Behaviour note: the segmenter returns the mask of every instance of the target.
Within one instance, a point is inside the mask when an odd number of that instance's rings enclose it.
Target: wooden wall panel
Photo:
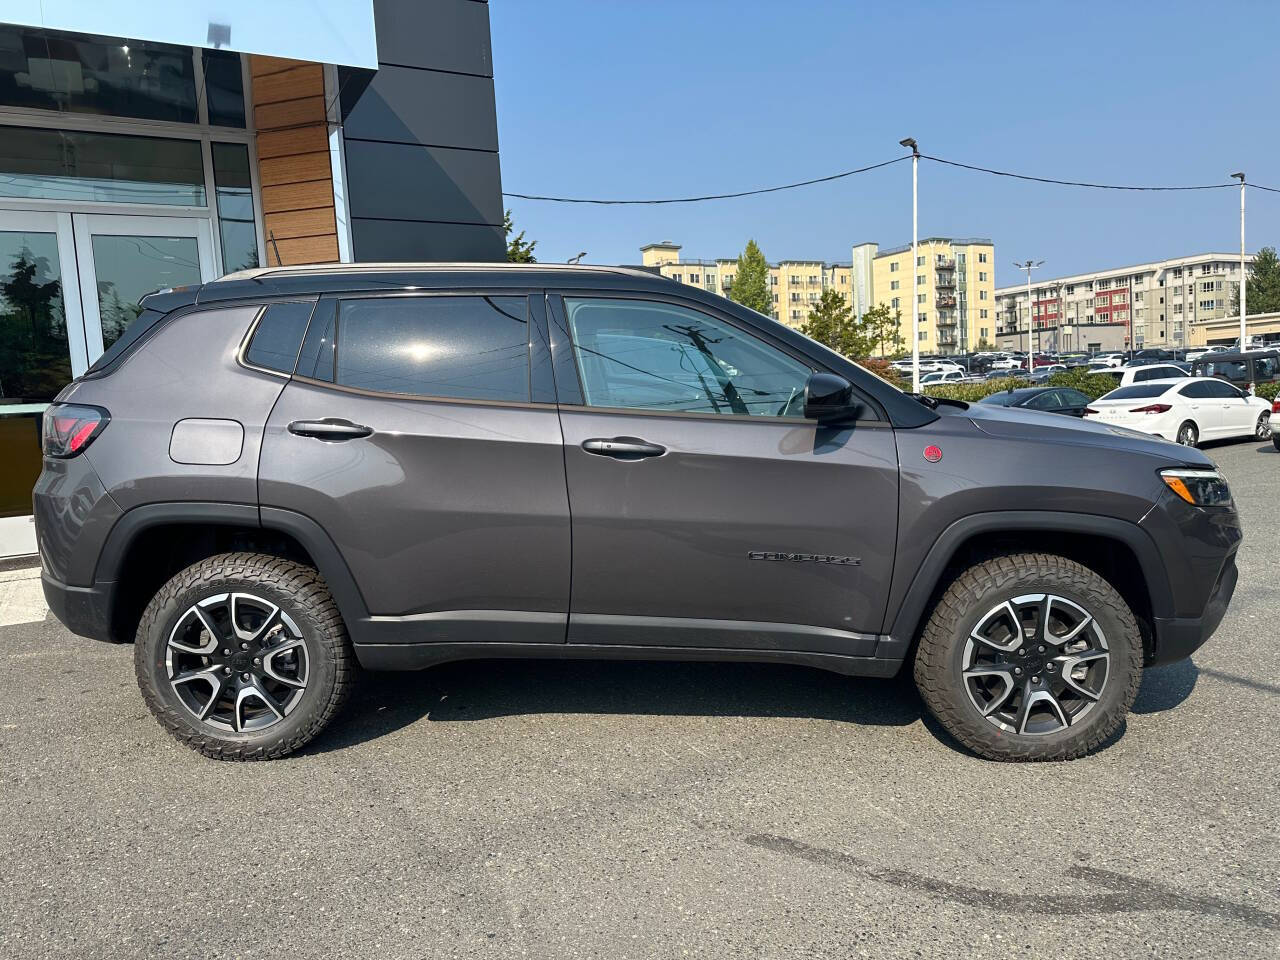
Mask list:
[[[255,55],[250,57],[255,125],[266,245],[266,265],[333,262],[339,259],[322,69],[318,64]]]

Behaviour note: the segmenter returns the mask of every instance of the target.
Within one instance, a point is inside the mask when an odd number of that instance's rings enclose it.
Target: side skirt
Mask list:
[[[423,643],[355,644],[354,648],[361,666],[367,669],[393,671],[418,670],[449,662],[476,659],[554,659],[753,662],[803,665],[851,676],[893,677],[902,665],[902,658],[883,658],[784,650],[713,648],[685,646],[639,646],[612,644],[514,643],[480,642],[476,643]]]

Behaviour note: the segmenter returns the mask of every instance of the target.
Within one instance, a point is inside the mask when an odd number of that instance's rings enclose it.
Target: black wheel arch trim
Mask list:
[[[1139,564],[1146,584],[1154,617],[1173,616],[1174,605],[1168,575],[1155,542],[1137,523],[1107,516],[1039,511],[998,511],[970,515],[956,520],[941,533],[916,571],[895,570],[894,591],[901,587],[901,578],[909,579],[909,585],[886,636],[877,647],[876,657],[906,656],[920,629],[929,603],[944,573],[962,545],[974,536],[992,532],[1020,533],[1024,532],[1081,534],[1119,541],[1131,549]]]
[[[118,582],[128,573],[122,567],[129,548],[142,532],[160,526],[183,524],[205,524],[256,528],[288,534],[306,550],[325,580],[346,624],[352,624],[368,618],[367,605],[349,568],[337,547],[319,524],[309,517],[286,509],[245,504],[214,502],[167,502],[143,505],[131,509],[120,517],[108,535],[95,567],[93,583]]]

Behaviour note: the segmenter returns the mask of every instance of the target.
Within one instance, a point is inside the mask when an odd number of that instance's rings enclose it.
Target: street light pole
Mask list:
[[[1247,348],[1246,300],[1247,292],[1245,218],[1245,200],[1246,178],[1244,172],[1238,172],[1230,175],[1240,181],[1240,259],[1241,273],[1239,289],[1240,315],[1239,319],[1240,339],[1240,349],[1243,353]]]
[[[912,138],[906,138],[900,141],[900,146],[909,147],[912,151],[912,292],[910,307],[911,311],[912,349],[912,390],[916,393],[920,393],[919,323],[918,300],[918,275],[917,271],[918,251],[918,165],[919,153],[917,141]]]
[[[1035,261],[1029,260],[1024,263],[1014,262],[1015,267],[1027,270],[1027,281],[1028,325],[1027,331],[1028,365],[1028,374],[1034,371],[1034,353],[1032,349],[1031,334],[1033,322],[1033,306],[1031,288],[1031,274],[1033,270],[1044,264],[1045,261]]]

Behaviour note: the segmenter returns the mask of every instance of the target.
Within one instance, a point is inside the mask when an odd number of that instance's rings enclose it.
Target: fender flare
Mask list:
[[[199,524],[246,527],[285,533],[297,541],[307,552],[324,578],[345,622],[351,625],[368,618],[368,609],[349,567],[334,543],[317,522],[302,514],[279,508],[220,502],[168,502],[142,505],[129,510],[120,517],[109,533],[96,565],[93,579],[95,584],[115,582],[121,578],[123,562],[129,548],[143,531],[159,526],[182,524]]]
[[[919,629],[929,601],[941,577],[963,543],[974,536],[993,531],[1082,534],[1119,541],[1131,549],[1137,559],[1147,586],[1154,617],[1172,616],[1174,607],[1169,580],[1155,543],[1137,523],[1105,516],[1044,511],[996,511],[961,517],[942,531],[916,571],[895,571],[895,578],[910,577],[910,584],[893,620],[887,636],[878,645],[876,655],[905,657]]]

